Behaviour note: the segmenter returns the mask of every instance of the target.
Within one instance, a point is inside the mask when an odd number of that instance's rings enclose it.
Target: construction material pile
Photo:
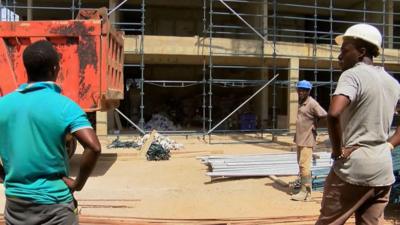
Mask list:
[[[220,155],[199,157],[203,164],[208,165],[208,170],[207,175],[213,178],[251,177],[284,176],[294,176],[298,175],[299,171],[297,163],[297,157],[296,153],[283,153],[279,154],[264,154],[242,155]],[[313,154],[312,169],[312,185],[314,190],[322,190],[327,176],[332,166],[331,154],[327,152],[319,152]],[[394,150],[392,154],[393,162],[393,170],[396,177],[396,181],[393,185],[390,200],[391,203],[400,204],[400,147]]]
[[[108,145],[107,148],[135,148],[140,149],[146,141],[150,138],[150,134],[147,134],[143,136],[136,139],[132,141],[121,141],[119,136]],[[152,143],[161,145],[163,148],[169,151],[182,149],[184,146],[169,138],[158,133],[155,133],[154,139]]]
[[[297,175],[299,172],[296,153],[281,153],[277,154],[266,154],[244,155],[221,155],[200,157],[201,161],[210,168],[207,175],[213,178],[222,177],[261,177],[273,175],[288,176]],[[313,174],[324,175],[328,173],[332,163],[330,156],[330,153],[322,152],[314,154],[312,169]]]
[[[163,148],[169,151],[174,150],[178,150],[183,148],[183,144],[180,144],[173,140],[167,137],[156,132],[154,135],[154,139],[152,142],[152,143],[161,145]],[[137,139],[136,142],[139,146],[141,146],[150,138],[151,134],[147,134]]]
[[[392,155],[393,163],[393,167],[394,173],[396,180],[392,187],[390,198],[390,202],[396,204],[400,204],[400,148],[398,147],[396,147],[393,152]]]
[[[144,128],[147,130],[153,130],[153,129],[161,131],[173,131],[177,130],[177,128],[171,120],[165,116],[160,114],[153,114],[151,119],[145,124]]]
[[[152,143],[149,148],[146,154],[146,156],[147,160],[152,161],[169,160],[170,156],[170,152],[168,149],[164,148],[159,144],[155,143]]]
[[[111,144],[107,145],[107,148],[136,148],[140,147],[137,143],[136,141],[121,141],[119,136],[117,136],[117,138],[113,140]]]

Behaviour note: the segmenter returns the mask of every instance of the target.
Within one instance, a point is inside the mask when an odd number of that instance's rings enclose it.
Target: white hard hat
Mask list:
[[[382,36],[379,30],[375,27],[371,25],[363,23],[361,23],[352,26],[348,28],[344,34],[336,37],[335,40],[338,45],[342,45],[344,36],[345,37],[349,37],[358,38],[370,43],[377,47],[379,51],[382,43]]]

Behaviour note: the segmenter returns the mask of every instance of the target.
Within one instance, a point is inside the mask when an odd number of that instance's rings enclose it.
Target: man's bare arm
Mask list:
[[[66,147],[67,153],[69,158],[71,159],[75,152],[77,147],[77,141],[72,134],[67,134],[66,141]]]
[[[350,103],[350,101],[347,96],[340,95],[336,95],[332,97],[332,98],[327,118],[329,135],[332,146],[332,158],[336,158],[339,157],[342,153],[342,130],[340,124],[340,116]]]
[[[388,140],[388,141],[393,147],[393,148],[399,145],[400,143],[400,126],[398,126],[395,132]]]
[[[0,162],[0,183],[3,183],[5,178],[5,174],[4,169],[2,164]]]
[[[77,176],[75,180],[67,177],[63,178],[65,182],[72,191],[80,191],[83,187],[95,166],[98,158],[101,152],[101,146],[97,137],[93,129],[85,128],[86,129],[79,130],[73,133],[73,135],[83,147],[84,149],[83,155],[80,164],[80,168]]]

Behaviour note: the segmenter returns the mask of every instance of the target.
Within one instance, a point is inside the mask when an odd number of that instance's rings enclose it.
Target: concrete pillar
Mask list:
[[[33,19],[32,9],[33,1],[34,0],[27,0],[27,19],[28,21]]]
[[[96,134],[100,136],[104,136],[108,134],[108,123],[107,112],[103,112],[97,111],[96,114]]]
[[[259,116],[258,120],[260,127],[264,128],[264,129],[268,127],[268,117],[269,119],[268,112],[268,95],[269,86],[265,88],[260,92],[256,98],[258,103],[259,104],[256,104],[257,115]],[[266,43],[259,37],[255,37],[260,41],[261,46],[260,47],[261,52],[260,53],[261,61],[261,65],[262,67],[266,67],[266,62],[265,57],[263,53],[265,47],[268,47]],[[254,23],[256,27],[263,27],[268,26],[268,23],[264,22],[266,21],[266,17],[255,17],[258,18],[254,20]],[[266,7],[268,7],[267,3],[265,3],[264,6],[256,9],[255,13],[267,16],[268,11]],[[268,80],[268,73],[265,69],[261,69],[260,72],[260,80]],[[262,29],[261,33],[263,35],[267,34],[266,29]],[[257,6],[259,5],[257,4],[253,4]]]
[[[287,103],[288,110],[287,108],[288,116],[288,128],[290,132],[295,131],[296,127],[296,122],[298,106],[298,97],[296,89],[293,85],[289,85],[288,88],[288,105]],[[298,81],[299,79],[299,59],[297,58],[291,58],[289,62],[289,66],[290,70],[289,69],[288,79],[291,84]]]
[[[256,104],[259,105],[258,112],[258,113],[260,116],[259,121],[264,129],[265,128],[266,128],[268,124],[269,112],[269,98],[268,90],[269,92],[269,87],[266,87],[259,95],[258,101],[259,99],[260,104]],[[263,80],[267,80],[268,78],[268,72],[262,72],[261,75],[261,79]]]
[[[258,101],[260,102],[258,110],[258,114],[260,115],[259,123],[260,122],[263,128],[265,128],[268,126],[269,112],[269,87],[266,87],[259,95]],[[257,25],[257,27],[263,27],[263,30],[261,34],[265,36],[268,32],[267,33],[268,25],[268,4],[266,0],[264,0],[264,2],[263,6],[258,13],[264,15],[264,17],[261,17],[260,21]],[[268,71],[262,70],[260,75],[260,79],[265,80],[269,79],[268,78]],[[263,59],[263,67],[265,67],[266,66],[265,59]],[[265,45],[268,43],[263,43],[262,48],[260,49],[265,49]]]

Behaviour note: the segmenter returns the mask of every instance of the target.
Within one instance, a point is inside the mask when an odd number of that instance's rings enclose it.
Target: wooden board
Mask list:
[[[152,130],[152,132],[151,132],[149,137],[143,144],[140,150],[140,157],[142,158],[146,158],[146,154],[151,145],[155,138],[155,136],[157,132],[156,130]]]

